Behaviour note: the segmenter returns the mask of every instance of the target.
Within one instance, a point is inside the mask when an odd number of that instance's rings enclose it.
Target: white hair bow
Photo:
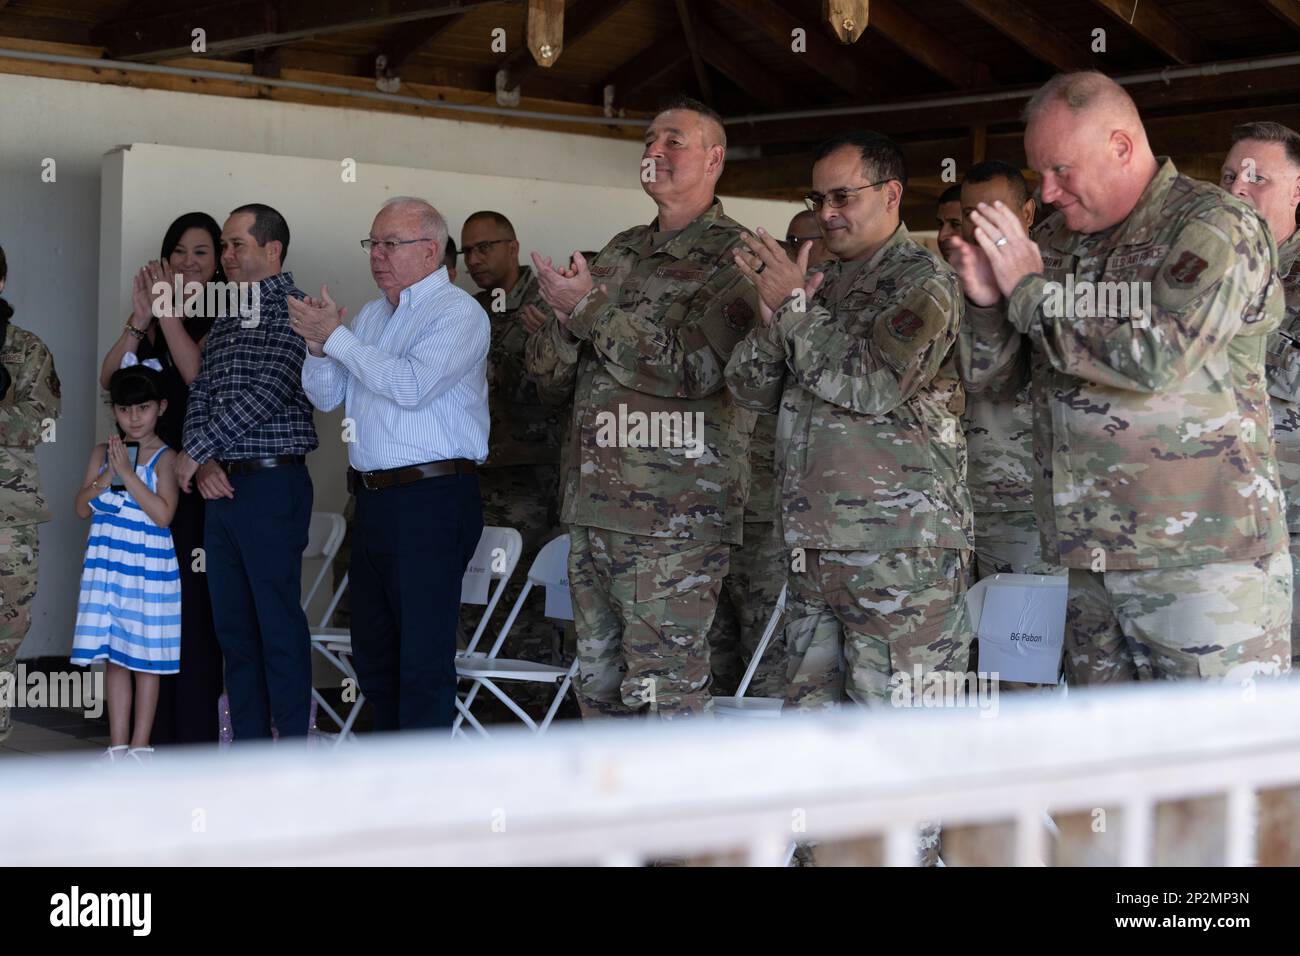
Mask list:
[[[124,354],[121,362],[120,369],[123,369],[138,365],[142,365],[161,373],[163,368],[159,360],[151,358],[141,362],[136,354],[132,352],[128,352]]]

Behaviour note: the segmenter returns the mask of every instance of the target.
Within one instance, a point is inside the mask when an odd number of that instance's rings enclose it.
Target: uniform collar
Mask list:
[[[1157,157],[1158,164],[1156,174],[1141,194],[1135,207],[1124,220],[1114,226],[1106,242],[1106,247],[1113,248],[1129,245],[1139,245],[1150,241],[1161,223],[1161,214],[1170,189],[1179,174],[1170,157]],[[1044,245],[1068,254],[1076,254],[1080,247],[1096,240],[1098,234],[1078,233],[1068,229],[1062,219],[1059,226],[1051,235],[1044,237]]]
[[[518,277],[514,285],[506,296],[505,307],[505,312],[513,312],[520,308],[531,293],[532,289],[536,282],[536,277],[529,265],[521,265]]]
[[[902,221],[882,246],[865,261],[857,260],[846,261],[838,259],[833,260],[830,267],[825,270],[827,276],[823,283],[828,286],[840,275],[850,269],[859,274],[863,274],[875,271],[890,253],[903,243],[910,241],[910,233]]]
[[[1179,174],[1172,160],[1167,157],[1158,157],[1158,166],[1156,174],[1141,195],[1135,208],[1120,225],[1112,247],[1143,244],[1151,241],[1156,231],[1162,224],[1162,212],[1171,187]]]
[[[712,201],[710,207],[680,230],[677,235],[656,249],[653,245],[655,233],[659,231],[658,217],[653,220],[643,238],[632,246],[643,256],[653,252],[660,253],[679,259],[686,257],[709,228],[724,215],[722,203],[715,197]]]

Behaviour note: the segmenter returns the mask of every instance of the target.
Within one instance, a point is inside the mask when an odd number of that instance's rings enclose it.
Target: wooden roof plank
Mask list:
[[[719,5],[748,20],[761,30],[770,40],[789,51],[792,45],[793,31],[800,28],[806,32],[806,53],[790,53],[790,57],[800,57],[805,64],[843,91],[859,96],[871,96],[876,92],[868,82],[851,53],[822,34],[819,22],[804,23],[772,0],[717,0]]]
[[[686,41],[695,77],[703,100],[706,104],[712,105],[713,95],[711,84],[701,51],[701,43],[692,14],[685,0],[675,0],[676,9]]]
[[[1208,44],[1183,27],[1153,0],[1142,0],[1136,3],[1132,0],[1093,0],[1093,2],[1127,24],[1142,39],[1176,63],[1187,64],[1207,62],[1214,56]]]
[[[257,0],[244,1],[177,11],[161,15],[109,22],[95,27],[91,34],[95,42],[106,47],[113,58],[137,61],[153,61],[192,53],[192,30],[205,30],[207,55],[235,53],[309,38],[460,14],[469,9],[513,0],[388,0],[383,4],[359,4],[346,0],[285,0],[274,5]]]
[[[919,63],[958,88],[970,88],[977,83],[980,73],[978,64],[936,30],[930,27],[893,0],[873,0],[870,9],[869,28],[877,31]]]
[[[793,100],[788,86],[777,76],[757,65],[753,58],[732,41],[702,12],[697,12],[695,26],[704,58],[715,69],[764,107],[768,109],[789,106]]]
[[[410,58],[433,42],[440,36],[460,23],[467,15],[469,11],[437,18],[415,27],[408,25],[404,25],[389,36],[381,47],[376,49],[370,59],[375,60],[379,55],[387,56],[387,69],[392,74],[398,74]]]
[[[565,13],[564,49],[569,50],[577,43],[599,27],[628,4],[632,0],[577,0]],[[540,67],[529,53],[527,47],[520,47],[503,60],[499,68],[505,69],[510,76],[509,84],[514,87],[537,71]]]
[[[1262,5],[1275,14],[1296,31],[1300,32],[1300,3],[1295,0],[1258,0]]]
[[[626,103],[627,98],[641,88],[651,84],[657,79],[689,58],[684,39],[679,33],[672,33],[613,70],[602,82],[600,86],[614,85],[616,102]]]
[[[962,4],[1015,42],[1029,53],[1058,70],[1064,72],[1100,68],[1083,39],[1067,35],[1017,0],[959,0]]]

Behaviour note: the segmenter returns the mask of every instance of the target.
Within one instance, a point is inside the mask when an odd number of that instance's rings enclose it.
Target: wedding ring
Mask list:
[[[1000,247],[1007,244],[1008,240],[1006,236],[1003,236],[995,241],[995,246]]]
[[[755,268],[755,273],[759,274],[763,272],[766,266],[765,261],[760,260],[759,264]]]

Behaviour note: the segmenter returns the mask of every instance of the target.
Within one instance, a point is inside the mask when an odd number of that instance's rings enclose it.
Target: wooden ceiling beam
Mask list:
[[[790,87],[779,77],[758,65],[751,57],[731,40],[700,10],[695,17],[695,26],[704,59],[714,68],[766,109],[784,108],[794,103]]]
[[[1258,0],[1262,5],[1290,26],[1294,30],[1300,33],[1300,3],[1295,0]]]
[[[819,22],[804,23],[772,0],[716,0],[717,5],[724,7],[755,26],[794,60],[798,60],[843,91],[856,96],[870,97],[878,94],[850,50],[834,42],[823,33]],[[792,51],[793,33],[797,28],[805,31],[806,52],[796,53]]]
[[[1064,33],[1048,21],[1017,0],[959,0],[962,4],[1004,34],[1027,52],[1061,72],[1101,68],[1089,50],[1090,37],[1074,37]]]
[[[256,0],[241,0],[150,16],[114,21],[96,26],[92,31],[94,42],[105,47],[110,57],[123,60],[150,61],[192,55],[192,30],[201,29],[206,33],[206,55],[224,55],[341,33],[458,15],[472,8],[518,0],[386,0],[382,3],[358,3],[351,0],[283,0],[274,4]]]
[[[815,142],[832,133],[855,128],[868,128],[894,135],[950,129],[955,130],[976,125],[1020,125],[1020,113],[1032,90],[1027,90],[1023,98],[998,100],[946,107],[927,107],[922,100],[915,108],[835,117],[816,117],[728,126],[729,142],[739,145]],[[1225,108],[1235,102],[1248,107],[1267,97],[1284,99],[1300,95],[1300,69],[1257,69],[1231,74],[1227,83],[1224,75],[1182,78],[1169,83],[1160,81],[1126,86],[1144,117],[1154,111],[1194,108],[1204,111]]]
[[[468,13],[460,13],[441,17],[416,26],[406,25],[392,33],[384,42],[369,58],[372,64],[381,54],[387,58],[387,71],[391,74],[400,74],[401,70],[412,57],[433,43],[439,37],[453,28],[463,21]]]
[[[913,59],[957,88],[970,88],[976,85],[980,77],[980,65],[940,33],[913,15],[895,0],[873,0],[870,7],[869,28],[875,30]]]
[[[676,10],[685,38],[697,84],[703,101],[710,106],[713,102],[713,97],[711,84],[701,51],[701,42],[697,32],[693,16],[685,0],[675,0]]]
[[[631,0],[577,0],[565,13],[564,49],[568,50],[599,27],[628,4]],[[513,88],[536,73],[540,68],[526,47],[522,46],[514,50],[500,62],[499,69],[505,69],[508,74],[508,85]]]
[[[1138,3],[1128,0],[1093,0],[1093,2],[1127,24],[1129,28],[1151,46],[1178,64],[1188,64],[1208,62],[1214,57],[1209,45],[1186,29],[1161,8],[1155,0],[1142,0]]]
[[[638,90],[651,83],[690,58],[683,37],[673,32],[613,70],[601,83],[602,88],[609,85],[614,85],[616,101],[624,105],[628,98]]]

